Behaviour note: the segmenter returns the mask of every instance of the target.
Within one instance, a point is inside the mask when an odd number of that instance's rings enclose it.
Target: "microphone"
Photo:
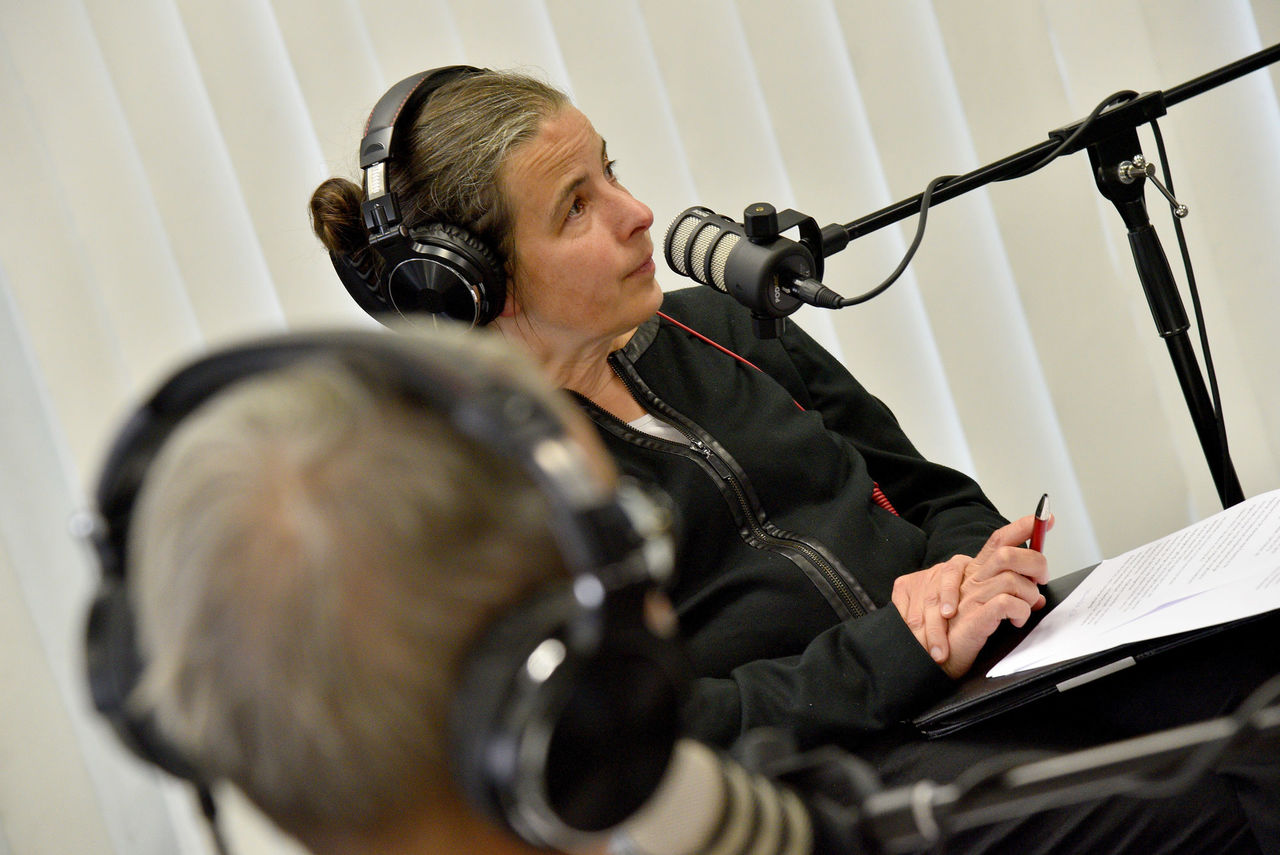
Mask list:
[[[608,851],[614,855],[698,855],[709,851],[729,855],[785,855],[811,855],[813,831],[809,813],[794,792],[774,786],[769,781],[720,756],[706,745],[684,738],[676,744],[668,770],[654,794],[639,811],[614,832]]]
[[[822,266],[806,243],[779,237],[778,214],[768,203],[758,203],[746,209],[745,225],[700,206],[689,207],[671,222],[664,240],[664,253],[667,263],[675,272],[727,293],[749,309],[758,321],[784,318],[805,303],[823,308],[836,309],[842,306],[842,297],[817,280]],[[828,240],[828,230],[822,230],[817,239],[821,250]]]
[[[868,851],[858,825],[860,799],[867,794],[866,772],[856,771],[852,776],[824,754],[817,771],[828,779],[840,779],[842,784],[832,787],[829,780],[816,792],[806,792],[802,799],[800,791],[747,768],[690,738],[677,741],[666,773],[648,802],[610,834],[609,855],[820,855]],[[788,762],[805,764],[796,757],[787,757]],[[851,776],[859,781],[855,787],[847,783]]]

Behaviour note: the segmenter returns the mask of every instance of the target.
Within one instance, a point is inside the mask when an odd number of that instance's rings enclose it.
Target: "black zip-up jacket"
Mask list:
[[[756,338],[746,309],[709,287],[667,292],[660,315],[644,323],[624,348],[610,355],[609,363],[647,410],[677,426],[688,438],[679,444],[642,433],[583,400],[623,472],[664,487],[680,510],[676,580],[671,591],[697,677],[685,714],[690,735],[726,746],[747,729],[764,725],[790,727],[804,744],[834,742],[848,746],[923,709],[953,685],[910,632],[890,601],[894,578],[962,554],[973,555],[1004,521],[971,478],[922,458],[886,406],[866,391],[841,364],[792,322],[778,340]],[[896,514],[873,501],[873,481],[884,491]],[[675,320],[753,364],[748,365],[671,321]]]

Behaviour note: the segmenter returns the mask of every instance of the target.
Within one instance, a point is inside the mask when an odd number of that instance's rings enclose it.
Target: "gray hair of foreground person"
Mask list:
[[[142,651],[149,664],[131,701],[155,717],[162,733],[207,775],[234,783],[284,830],[304,838],[323,830],[372,828],[400,816],[429,810],[440,793],[450,790],[446,725],[460,661],[483,627],[515,602],[568,573],[548,524],[548,502],[520,467],[460,434],[442,414],[413,405],[333,361],[320,358],[242,381],[216,394],[178,427],[158,456],[142,490],[130,540],[136,547],[130,579]],[[579,415],[506,354],[474,335],[440,343],[457,358],[528,380],[527,387],[565,415]]]

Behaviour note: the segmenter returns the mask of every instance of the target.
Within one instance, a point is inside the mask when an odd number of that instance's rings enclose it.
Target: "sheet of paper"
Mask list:
[[[1011,652],[987,674],[992,678],[1109,649],[1119,645],[1200,628],[1280,608],[1280,494],[1279,490],[1255,497],[1165,537],[1102,563]]]

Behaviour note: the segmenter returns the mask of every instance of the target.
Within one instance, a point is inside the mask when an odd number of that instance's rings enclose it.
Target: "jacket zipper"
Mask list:
[[[669,418],[671,422],[689,441],[687,449],[705,460],[711,468],[729,487],[753,537],[770,549],[778,551],[791,550],[797,552],[817,570],[853,618],[864,616],[868,610],[853,592],[839,572],[822,554],[800,539],[783,537],[770,533],[758,517],[743,482],[717,453],[681,423],[682,417],[667,404],[647,390],[638,388],[610,357],[610,364],[614,372],[635,397]],[[608,413],[603,413],[630,430],[634,430]]]

